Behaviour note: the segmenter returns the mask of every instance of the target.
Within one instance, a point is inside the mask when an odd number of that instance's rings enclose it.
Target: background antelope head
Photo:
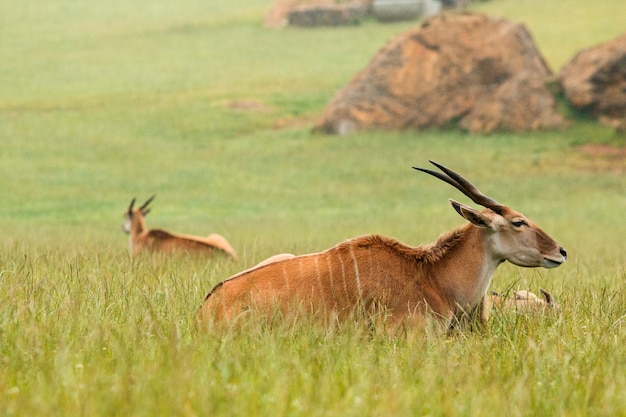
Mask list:
[[[460,175],[440,164],[430,161],[434,165],[439,168],[442,172],[433,171],[416,167],[414,169],[430,174],[450,184],[462,192],[476,203],[487,208],[481,211],[450,199],[450,203],[459,214],[474,225],[484,229],[487,233],[486,240],[491,256],[498,262],[508,261],[522,267],[535,267],[554,268],[565,262],[567,255],[566,250],[562,247],[526,216],[502,204],[483,194],[474,186]]]
[[[123,223],[122,228],[124,232],[129,233],[134,229],[136,233],[141,233],[145,228],[145,224],[144,217],[150,212],[150,208],[147,206],[152,202],[156,195],[152,195],[141,207],[133,208],[136,201],[136,197],[132,199],[128,209],[125,214]]]

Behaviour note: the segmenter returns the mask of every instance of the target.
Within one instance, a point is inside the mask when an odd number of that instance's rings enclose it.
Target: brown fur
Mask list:
[[[175,252],[194,253],[206,253],[211,255],[221,253],[233,259],[237,259],[237,254],[227,240],[222,236],[218,234],[212,234],[205,238],[198,236],[173,234],[173,233],[160,229],[146,229],[145,216],[148,212],[145,208],[146,204],[141,208],[132,208],[132,203],[131,206],[125,214],[125,222],[123,226],[123,230],[130,234],[129,243],[129,247],[131,254],[135,254],[145,251],[150,252],[171,253]]]
[[[462,310],[456,304],[458,292],[469,291],[466,285],[456,286],[458,276],[452,271],[461,265],[465,268],[477,270],[481,268],[479,252],[474,256],[479,262],[459,258],[466,252],[460,248],[475,240],[473,247],[480,248],[480,230],[470,224],[443,236],[433,245],[409,247],[396,240],[375,235],[351,239],[321,253],[298,256],[258,266],[243,272],[217,285],[207,296],[198,316],[201,322],[211,318],[232,318],[252,308],[270,316],[274,314],[277,307],[284,315],[296,309],[325,313],[334,312],[340,319],[360,308],[364,311],[370,311],[374,308],[383,308],[395,325],[406,319],[422,319],[426,310],[447,321]],[[449,271],[443,279],[436,279],[438,270]],[[465,308],[475,308],[469,305]]]

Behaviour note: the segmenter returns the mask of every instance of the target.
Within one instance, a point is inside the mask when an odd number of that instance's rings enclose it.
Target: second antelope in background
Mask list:
[[[519,312],[529,312],[553,309],[557,311],[560,310],[560,306],[554,299],[552,294],[540,287],[540,292],[541,298],[532,292],[527,290],[518,290],[513,292],[512,296],[505,296],[492,291],[489,296],[489,304],[493,307],[503,310],[513,310]]]
[[[122,227],[125,232],[130,234],[129,243],[129,249],[132,255],[142,251],[159,252],[203,252],[209,254],[222,253],[229,257],[236,259],[237,255],[233,248],[225,238],[218,234],[212,234],[206,237],[188,235],[174,234],[161,229],[146,229],[145,217],[150,211],[149,205],[155,197],[153,194],[141,207],[133,208],[136,200],[134,197],[124,215],[124,222]]]
[[[524,267],[554,268],[566,261],[566,252],[562,247],[524,215],[509,208],[484,195],[468,181],[454,171],[433,162],[442,172],[416,168],[452,185],[485,209],[481,211],[450,199],[453,209],[469,222],[443,235],[433,244],[411,247],[393,239],[376,235],[360,237],[345,241],[323,252],[293,257],[287,256],[265,263],[242,272],[216,285],[208,294],[198,313],[198,321],[230,319],[245,313],[257,311],[270,317],[277,312],[287,315],[294,312],[325,316],[340,320],[354,314],[384,314],[390,326],[421,324],[426,317],[432,316],[445,327],[449,327],[455,319],[475,310],[482,304],[496,267],[505,261]]]

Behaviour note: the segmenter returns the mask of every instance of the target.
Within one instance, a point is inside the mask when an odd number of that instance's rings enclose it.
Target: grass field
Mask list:
[[[262,24],[270,0],[128,2],[117,0],[99,3],[53,0],[39,4],[0,0],[0,187],[3,196],[0,213],[0,414],[10,416],[197,416],[436,416],[535,415],[626,416],[626,220],[626,182],[623,138],[590,120],[576,120],[566,131],[525,134],[472,135],[456,131],[367,133],[344,137],[312,135],[309,130],[332,95],[358,72],[385,42],[414,23],[380,25],[371,20],[350,28],[266,30]],[[194,314],[209,289],[222,279],[278,252],[306,253],[323,250],[347,238],[370,233],[392,236],[412,245],[429,242],[462,221],[447,202],[448,197],[468,202],[458,191],[410,168],[437,160],[465,174],[487,194],[527,214],[568,250],[569,261],[557,270],[533,270],[504,265],[495,274],[492,288],[502,292],[517,288],[550,290],[562,306],[561,315],[495,313],[485,332],[429,337],[369,334],[359,322],[329,331],[307,322],[269,327],[252,321],[233,329],[206,334],[195,331]],[[620,0],[555,2],[495,0],[476,4],[477,9],[527,23],[545,57],[555,71],[577,51],[623,32],[626,3]],[[145,199],[157,193],[147,225],[201,235],[216,231],[227,237],[241,256],[237,263],[196,257],[128,256],[126,235],[121,232],[122,215],[132,197]]]

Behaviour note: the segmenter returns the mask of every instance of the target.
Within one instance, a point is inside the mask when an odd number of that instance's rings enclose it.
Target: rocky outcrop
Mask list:
[[[370,14],[370,0],[275,0],[274,4],[268,12],[265,19],[265,26],[276,28],[289,25],[310,27],[321,26],[334,26],[351,25],[359,22]]]
[[[577,53],[561,70],[559,74],[559,80],[569,102],[577,109],[599,119],[600,121],[611,125],[622,131],[626,130],[626,33],[617,38]]]
[[[421,129],[456,125],[473,132],[490,132],[496,130],[524,131],[555,128],[564,125],[564,119],[556,110],[556,101],[544,84],[552,73],[535,46],[532,37],[523,25],[479,14],[443,14],[426,20],[421,27],[402,33],[386,45],[358,75],[332,99],[315,127],[316,131],[339,134],[376,129]]]
[[[289,11],[287,15],[287,21],[289,25],[294,26],[314,27],[321,26],[344,26],[358,23],[369,14],[369,6],[360,2],[349,2],[351,3],[323,5],[310,5],[298,6]]]

